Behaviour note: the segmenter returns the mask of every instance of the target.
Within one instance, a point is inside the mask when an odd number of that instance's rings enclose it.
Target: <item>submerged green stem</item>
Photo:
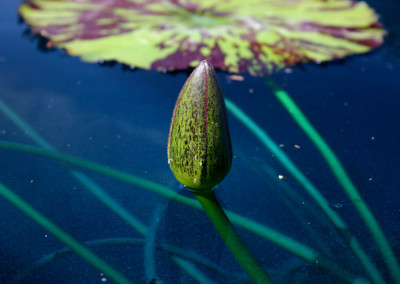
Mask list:
[[[52,159],[56,161],[62,162],[72,166],[91,171],[149,190],[173,200],[197,209],[201,209],[201,205],[196,200],[177,194],[169,188],[155,182],[148,180],[89,161],[62,153],[54,151],[31,146],[8,142],[0,141],[0,149],[5,149],[14,151],[18,151]],[[227,210],[226,213],[232,222],[268,240],[307,261],[311,263],[318,263],[321,267],[342,279],[351,282],[358,276],[348,272],[342,267],[338,268],[325,261],[321,263],[321,255],[316,251],[310,247],[264,225],[235,213]]]
[[[311,182],[297,167],[291,160],[278,146],[268,134],[263,130],[248,116],[238,107],[231,101],[225,98],[226,107],[241,122],[261,141],[263,145],[273,153],[281,163],[303,187],[310,196],[315,201],[337,230],[346,241],[370,277],[376,283],[383,283],[384,281],[364,250],[362,248],[358,241],[351,232],[347,225],[344,221],[335,211],[330,208],[329,203],[326,199],[320,192]]]
[[[83,246],[69,235],[62,230],[43,215],[2,184],[0,182],[0,194],[6,199],[13,204],[19,209],[48,231],[54,235],[61,241],[68,246],[74,251],[88,262],[101,271],[109,277],[116,283],[131,283],[129,280],[115,270],[96,255],[89,250]]]
[[[109,194],[93,181],[85,175],[79,172],[75,171],[70,171],[70,174],[89,190],[95,197],[102,202],[115,213],[118,215],[142,235],[147,235],[147,227],[137,218],[133,215],[127,210]],[[56,149],[43,138],[27,123],[21,118],[10,108],[0,99],[0,111],[7,117],[23,132],[32,140],[41,147],[45,149],[52,150],[56,151]],[[177,259],[176,257],[173,259]]]
[[[141,234],[145,234],[147,229],[145,225],[133,215],[128,211],[118,202],[110,195],[92,180],[83,174],[76,171],[70,171],[70,174],[89,190],[89,191],[109,208],[118,215]],[[56,149],[49,143],[27,123],[20,117],[9,107],[0,99],[0,111],[9,119],[25,134],[34,142],[39,146],[45,149],[56,151]]]
[[[241,272],[234,272],[226,270],[210,260],[200,255],[197,255],[195,252],[163,243],[157,242],[154,245],[156,249],[168,254],[173,258],[183,259],[187,261],[194,262],[196,266],[202,266],[225,277],[233,277],[237,283],[242,283],[249,278]],[[73,250],[69,247],[65,247],[46,255],[32,263],[29,267],[21,271],[17,275],[9,284],[16,284],[26,282],[25,279],[34,272],[39,270],[53,262],[73,254]],[[107,239],[100,239],[82,243],[88,248],[111,247],[141,247],[145,246],[146,241],[142,239],[132,238],[111,238]],[[196,278],[202,277],[202,276],[192,275],[193,273],[189,273]]]
[[[400,266],[384,234],[375,217],[364,201],[339,160],[328,145],[311,124],[289,95],[289,94],[282,89],[271,79],[267,79],[267,83],[271,88],[277,98],[291,115],[293,118],[311,140],[323,156],[333,173],[358,212],[369,230],[380,250],[392,276],[396,283],[400,283]]]
[[[214,190],[202,192],[193,192],[196,197],[199,201],[220,235],[225,244],[243,269],[255,283],[262,283],[264,284],[273,283],[269,276],[258,262],[244,243],[224,212],[217,199],[216,198]]]

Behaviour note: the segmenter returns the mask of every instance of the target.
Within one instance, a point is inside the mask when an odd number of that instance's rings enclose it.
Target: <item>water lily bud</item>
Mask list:
[[[179,95],[174,110],[171,123],[168,142],[168,162],[173,173],[177,180],[190,189],[198,191],[201,190],[209,190],[222,181],[229,171],[231,166],[232,158],[232,149],[225,104],[216,74],[212,66],[208,61],[204,60],[199,65],[192,73],[184,85]]]

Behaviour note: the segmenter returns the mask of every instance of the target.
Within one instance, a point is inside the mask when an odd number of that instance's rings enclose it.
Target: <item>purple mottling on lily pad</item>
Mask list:
[[[198,62],[206,58],[211,61],[215,68],[242,73],[247,72],[256,76],[265,76],[284,67],[304,62],[319,62],[343,57],[348,55],[365,52],[381,45],[386,34],[372,9],[363,2],[344,0],[335,2],[320,0],[306,0],[256,1],[252,6],[253,12],[243,0],[225,0],[205,5],[201,1],[177,0],[149,0],[145,1],[123,0],[32,0],[21,5],[20,13],[34,32],[51,40],[57,46],[68,49],[73,41],[74,54],[81,55],[84,60],[93,61],[95,57],[104,55],[104,60],[115,60],[141,68],[163,70],[179,70],[194,66]],[[102,42],[95,39],[109,38],[109,49],[98,46]],[[325,19],[340,19],[344,21],[338,26],[334,26],[333,22]],[[140,49],[145,50],[146,57],[137,58]],[[66,14],[59,14],[62,3],[66,3],[65,10]],[[49,24],[44,25],[40,18],[41,13]],[[326,13],[327,17],[315,17],[316,11],[322,15]],[[80,48],[80,42],[85,42],[85,49]],[[96,56],[90,56],[91,46]],[[302,33],[306,33],[304,39],[299,38]],[[357,26],[353,23],[352,19],[357,19]],[[126,33],[127,37],[116,37]],[[265,9],[265,13],[260,13],[260,9]],[[119,54],[122,47],[124,55]],[[247,10],[246,14],[242,14],[242,10]],[[131,47],[132,54],[128,55]],[[293,14],[287,13],[291,9]]]

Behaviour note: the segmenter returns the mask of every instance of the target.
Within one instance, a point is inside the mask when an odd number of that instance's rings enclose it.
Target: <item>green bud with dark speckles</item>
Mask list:
[[[208,61],[204,60],[199,65],[192,73],[184,85],[177,100],[174,110],[171,123],[168,142],[168,162],[173,173],[178,181],[188,188],[196,191],[209,190],[222,181],[229,171],[231,166],[232,158],[232,149],[225,104],[216,74],[212,66]]]

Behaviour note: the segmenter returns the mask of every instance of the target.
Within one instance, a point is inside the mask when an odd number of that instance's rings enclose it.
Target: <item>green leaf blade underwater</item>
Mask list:
[[[209,62],[204,60],[199,65],[192,73],[184,85],[178,97],[173,113],[170,129],[168,143],[168,162],[173,173],[178,181],[188,188],[194,190],[209,190],[222,181],[229,171],[232,163],[232,147],[225,105],[223,97],[216,74],[212,66]]]

